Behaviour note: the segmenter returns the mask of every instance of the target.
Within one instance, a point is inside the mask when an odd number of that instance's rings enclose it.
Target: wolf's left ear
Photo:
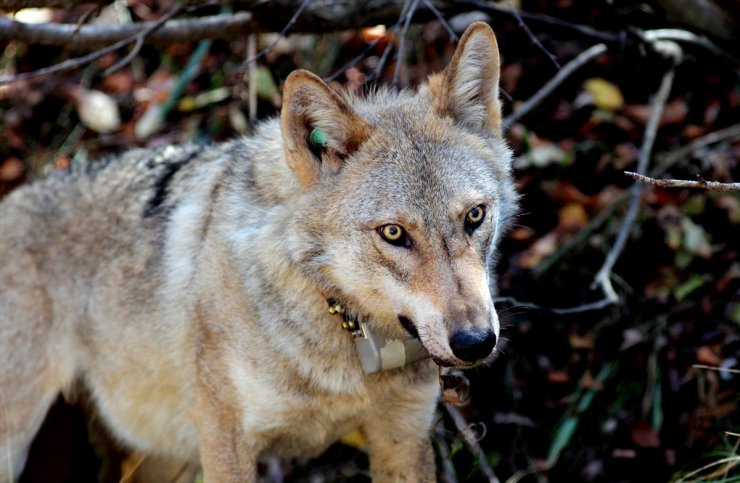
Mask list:
[[[339,94],[327,85],[321,78],[305,70],[298,70],[291,73],[286,80],[283,95],[283,104],[280,121],[281,129],[287,161],[301,183],[305,186],[310,186],[324,171],[337,172],[341,167],[345,158],[357,150],[369,135],[370,130],[368,125],[356,115]]]
[[[498,95],[499,84],[500,62],[497,42],[491,27],[483,22],[478,21],[473,23],[466,29],[448,66],[440,73],[430,77],[429,86],[433,96],[434,107],[440,115],[448,115],[457,121],[474,129],[482,129],[501,134],[501,107]]]

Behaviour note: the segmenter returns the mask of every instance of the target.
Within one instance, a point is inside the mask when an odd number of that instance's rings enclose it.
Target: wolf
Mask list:
[[[498,46],[492,28],[480,21],[467,28],[448,66],[415,91],[380,88],[362,96],[337,91],[309,71],[297,70],[286,78],[281,116],[260,125],[253,136],[211,145],[186,144],[150,150],[138,149],[79,168],[59,172],[13,191],[0,206],[0,481],[13,480],[22,472],[30,444],[53,400],[82,384],[100,418],[118,441],[132,450],[201,464],[206,482],[255,482],[260,457],[314,457],[348,431],[359,428],[366,439],[373,482],[435,481],[435,466],[430,434],[439,395],[438,366],[473,367],[493,358],[500,325],[492,300],[496,247],[516,211],[517,199],[511,171],[511,153],[501,135]]]

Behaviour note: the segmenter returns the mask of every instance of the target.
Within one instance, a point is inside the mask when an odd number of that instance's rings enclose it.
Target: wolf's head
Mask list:
[[[306,70],[292,73],[286,82],[281,123],[286,159],[300,183],[302,193],[295,217],[306,241],[298,258],[304,270],[326,293],[344,302],[352,310],[370,318],[369,324],[391,336],[408,332],[419,338],[438,364],[470,367],[491,356],[499,334],[499,322],[490,295],[495,286],[491,272],[497,242],[517,205],[510,169],[511,154],[501,137],[501,115],[498,97],[499,57],[495,36],[488,25],[478,22],[467,29],[448,67],[415,92],[379,90],[361,99],[337,92]]]

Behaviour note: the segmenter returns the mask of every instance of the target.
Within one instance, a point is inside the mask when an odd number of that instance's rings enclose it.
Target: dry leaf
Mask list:
[[[94,90],[81,90],[76,94],[78,116],[83,124],[90,129],[99,133],[107,133],[115,131],[119,129],[121,125],[119,110],[116,101],[110,96],[102,92]]]
[[[646,422],[642,421],[637,421],[630,429],[630,438],[635,445],[644,448],[656,448],[660,446],[660,439],[656,430]]]
[[[584,88],[591,96],[596,107],[600,109],[611,111],[617,110],[622,108],[624,104],[624,99],[620,90],[617,86],[601,78],[592,78],[584,81]]]

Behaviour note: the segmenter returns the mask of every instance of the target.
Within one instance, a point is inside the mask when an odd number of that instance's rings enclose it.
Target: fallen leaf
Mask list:
[[[569,374],[565,371],[549,371],[546,377],[549,382],[558,383],[565,383],[570,382],[571,378]]]
[[[620,350],[623,351],[629,348],[642,343],[648,341],[648,338],[638,329],[634,328],[630,328],[623,331],[623,341]]]
[[[559,223],[558,230],[569,233],[577,231],[588,224],[589,218],[582,204],[574,203],[569,203],[558,210]]]
[[[728,217],[731,223],[736,224],[740,224],[740,200],[737,196],[729,195],[721,195],[715,200],[715,204],[719,207],[727,211]]]
[[[706,231],[699,225],[695,223],[688,218],[685,217],[681,219],[681,226],[683,233],[683,248],[692,253],[705,258],[710,258],[711,254],[711,246]]]
[[[702,276],[697,274],[692,274],[688,280],[677,287],[674,291],[674,296],[678,302],[682,301],[689,295],[693,292],[701,287],[705,284],[705,280]]]
[[[19,10],[13,15],[13,19],[18,22],[29,24],[45,24],[53,21],[54,15],[53,10],[49,8],[24,8]]]
[[[683,123],[688,113],[688,107],[683,100],[678,99],[666,105],[659,123],[660,126],[675,124]],[[646,105],[627,105],[624,109],[624,113],[633,120],[645,126],[650,115],[650,106]]]
[[[722,363],[721,359],[709,346],[703,345],[697,350],[696,355],[696,359],[698,363],[712,366],[717,367]]]
[[[596,107],[600,109],[611,111],[617,110],[622,108],[624,104],[624,99],[620,90],[617,86],[602,78],[592,78],[584,81],[584,88],[590,95]]]
[[[555,251],[557,247],[557,237],[555,232],[551,232],[538,240],[527,250],[520,255],[520,265],[522,268],[529,269],[533,268],[541,262],[546,257]]]
[[[94,131],[100,133],[107,133],[115,131],[119,129],[121,125],[119,110],[116,101],[110,96],[100,91],[92,90],[79,90],[76,95],[78,117],[85,126]]]
[[[591,349],[594,347],[594,343],[593,332],[588,333],[583,335],[575,333],[570,333],[568,337],[571,348],[576,349]]]
[[[0,166],[0,180],[6,182],[16,181],[22,177],[25,172],[25,167],[23,163],[20,159],[13,157],[8,157]]]
[[[646,422],[642,421],[635,422],[630,429],[630,438],[635,445],[644,448],[656,448],[660,446],[660,439],[656,430]]]

